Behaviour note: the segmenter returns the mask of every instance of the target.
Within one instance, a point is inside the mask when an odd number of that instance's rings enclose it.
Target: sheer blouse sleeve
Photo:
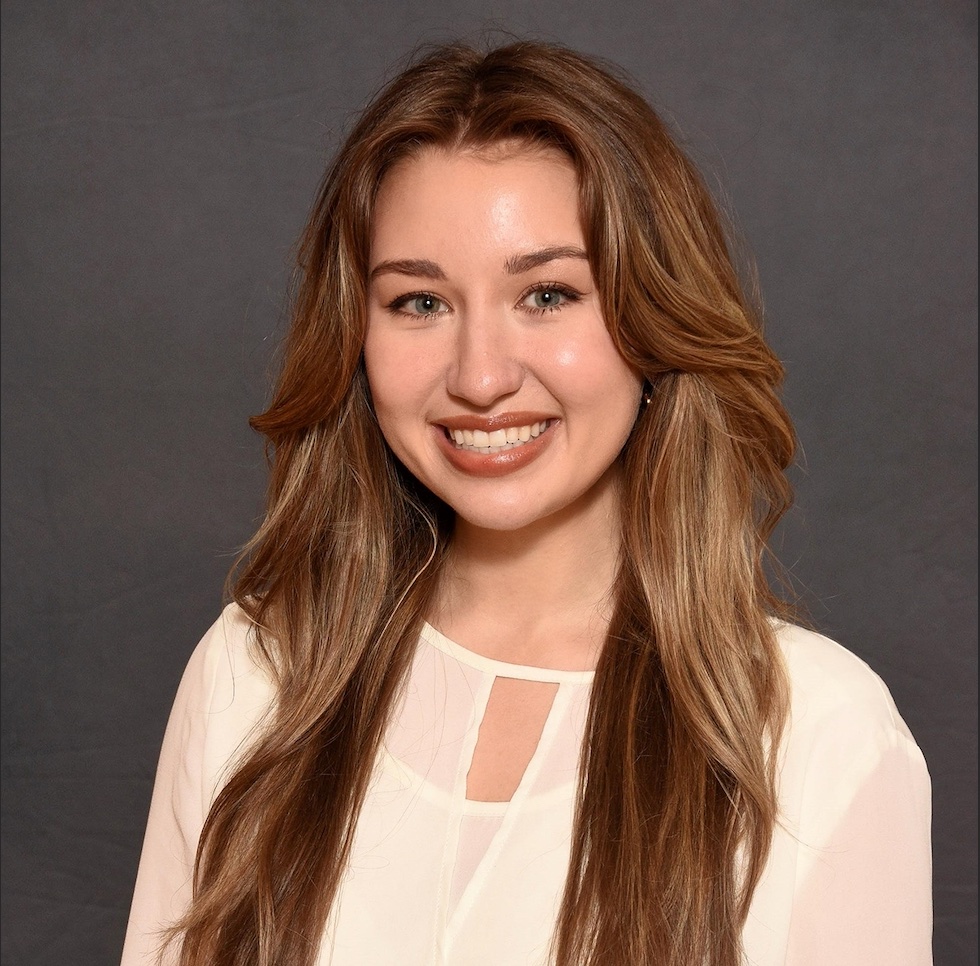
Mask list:
[[[788,754],[806,756],[796,764],[801,787],[798,802],[796,879],[787,950],[787,966],[928,966],[932,963],[931,824],[931,785],[924,759],[882,681],[862,662],[832,642],[820,637],[824,652],[816,664],[804,660],[797,663],[793,716],[794,744]]]
[[[199,837],[212,801],[249,735],[262,718],[272,696],[271,683],[249,659],[247,645],[250,624],[238,606],[230,605],[205,635],[190,658],[182,678],[168,722],[160,754],[122,957],[122,966],[149,966],[158,962],[163,931],[184,913],[191,899],[194,862]],[[175,950],[171,949],[164,963],[173,962]]]

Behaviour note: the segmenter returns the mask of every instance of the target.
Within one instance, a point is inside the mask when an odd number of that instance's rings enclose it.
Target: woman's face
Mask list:
[[[513,531],[565,510],[594,505],[596,493],[614,494],[619,455],[637,416],[642,381],[617,351],[606,329],[585,249],[576,176],[572,165],[557,152],[526,149],[490,155],[430,149],[392,168],[381,185],[374,217],[365,359],[367,375],[380,427],[392,450],[415,477],[473,526]]]

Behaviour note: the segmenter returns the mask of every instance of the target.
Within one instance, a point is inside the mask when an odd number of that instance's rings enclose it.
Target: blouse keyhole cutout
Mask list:
[[[559,687],[557,683],[498,677],[494,681],[479,729],[477,741],[467,775],[466,796],[469,801],[494,802],[510,801],[533,757]]]

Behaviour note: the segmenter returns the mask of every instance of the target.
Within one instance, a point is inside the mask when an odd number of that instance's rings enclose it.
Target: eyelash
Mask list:
[[[521,303],[531,296],[539,292],[551,291],[556,292],[565,300],[572,304],[582,301],[582,294],[562,284],[553,282],[533,286],[523,293],[518,302]],[[562,304],[554,306],[529,307],[525,310],[537,315],[558,311],[562,308]]]
[[[408,312],[404,312],[404,306],[416,299],[429,297],[439,302],[445,302],[430,292],[420,290],[399,296],[385,306],[393,314],[406,314],[414,317],[423,318],[430,318],[441,313],[436,312],[422,313]]]
[[[406,314],[417,318],[428,319],[443,313],[435,312],[423,313],[405,312],[404,307],[416,299],[429,297],[444,304],[449,304],[429,291],[420,290],[399,296],[385,306],[393,314]],[[518,306],[531,296],[539,292],[551,291],[556,292],[566,301],[573,304],[581,301],[582,295],[573,289],[560,283],[553,282],[535,284],[522,293],[517,302]],[[552,306],[526,306],[524,310],[534,315],[542,315],[560,310],[564,303]]]

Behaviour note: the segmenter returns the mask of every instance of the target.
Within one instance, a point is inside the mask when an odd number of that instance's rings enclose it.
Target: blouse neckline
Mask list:
[[[421,637],[433,647],[449,655],[461,663],[491,675],[515,679],[563,684],[584,685],[591,684],[595,675],[595,670],[572,670],[545,668],[499,661],[474,652],[447,637],[427,622],[423,622]]]

